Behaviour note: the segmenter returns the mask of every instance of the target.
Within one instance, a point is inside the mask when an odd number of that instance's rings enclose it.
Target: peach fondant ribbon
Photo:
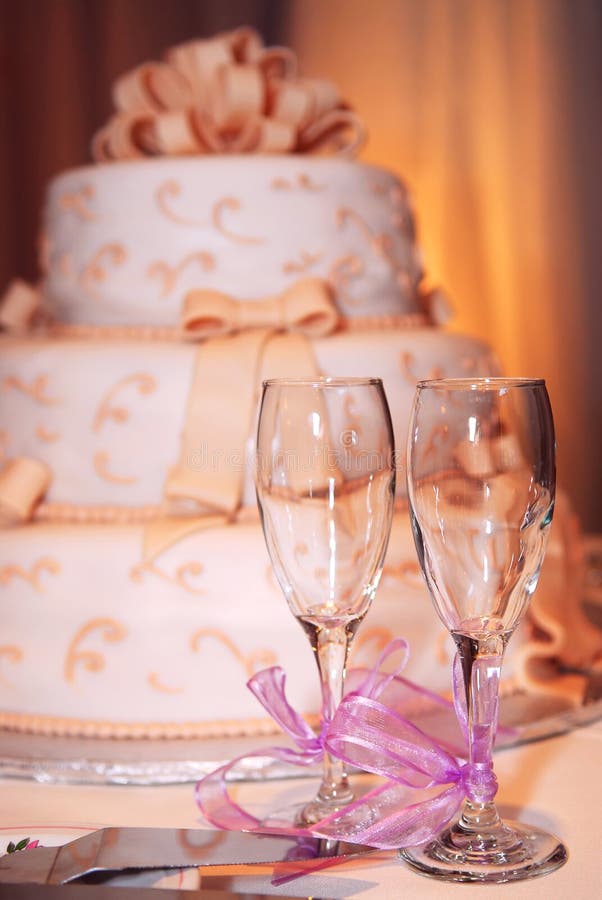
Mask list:
[[[317,374],[312,349],[307,339],[301,334],[276,335],[268,328],[252,330],[206,341],[198,350],[183,432],[179,462],[169,472],[165,486],[165,497],[179,512],[183,510],[234,515],[241,503],[249,436],[253,431],[258,395],[258,385],[268,371],[270,377],[285,376],[311,376]]]
[[[38,290],[26,282],[20,279],[14,279],[9,285],[0,301],[0,330],[10,333],[19,333],[26,332],[30,327],[39,309],[40,303],[40,295]]]
[[[364,128],[358,118],[342,101],[335,86],[326,80],[302,78],[296,74],[296,58],[287,48],[265,48],[255,30],[242,28],[205,40],[196,40],[173,48],[166,53],[164,62],[147,62],[119,78],[114,86],[113,97],[117,112],[92,140],[93,159],[100,162],[148,156],[216,153],[316,151],[323,148],[354,155],[365,140]]]
[[[51,472],[45,464],[36,459],[23,457],[18,457],[8,462],[0,472],[0,525],[9,526],[24,523],[32,518],[36,507],[48,489],[51,481]]]
[[[241,301],[213,290],[195,290],[186,295],[182,310],[182,330],[189,338],[204,339],[198,351],[182,437],[180,459],[168,474],[164,492],[168,503],[175,506],[177,512],[188,511],[234,515],[241,502],[249,438],[254,430],[259,385],[264,378],[317,376],[318,372],[312,349],[307,337],[328,335],[337,327],[338,316],[329,286],[322,280],[309,278],[300,280],[280,296],[254,301]]]
[[[302,333],[308,336],[318,337],[330,334],[338,323],[338,314],[330,287],[323,279],[308,278],[300,280],[281,295],[260,300],[242,301],[214,290],[195,290],[188,293],[184,300],[181,319],[184,334],[195,339],[216,336],[248,329],[265,327]]]

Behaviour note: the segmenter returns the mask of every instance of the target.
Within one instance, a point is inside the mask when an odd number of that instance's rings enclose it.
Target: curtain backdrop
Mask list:
[[[602,441],[602,311],[598,289],[602,274],[602,213],[600,86],[602,82],[602,4],[595,0],[11,0],[0,0],[0,290],[13,274],[35,277],[34,243],[45,181],[60,169],[89,161],[89,138],[110,112],[110,85],[116,75],[177,42],[248,22],[261,29],[267,41],[292,43],[306,73],[333,77],[363,116],[372,136],[362,158],[386,165],[402,175],[413,188],[426,267],[432,279],[445,286],[457,313],[452,327],[486,338],[497,350],[508,373],[543,376],[548,380],[557,422],[560,476],[587,528],[602,530],[602,479],[597,451]]]
[[[545,376],[552,397],[557,429],[559,477],[588,528],[602,530],[602,467],[597,457],[602,440],[602,248],[602,182],[600,170],[602,135],[602,3],[594,0],[300,0],[296,0],[289,20],[290,34],[305,70],[330,76],[343,87],[367,123],[372,137],[363,157],[394,169],[408,181],[414,194],[427,272],[448,291],[456,312],[453,326],[486,339],[496,348],[508,374]]]

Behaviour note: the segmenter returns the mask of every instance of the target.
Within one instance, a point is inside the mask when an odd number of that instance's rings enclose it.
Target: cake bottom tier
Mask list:
[[[308,640],[289,611],[271,570],[258,520],[200,529],[176,540],[151,562],[142,562],[143,526],[38,524],[1,532],[0,550],[0,727],[52,734],[124,737],[218,736],[268,733],[276,728],[244,684],[253,673],[266,666],[281,664],[287,673],[287,696],[297,709],[310,715],[319,711],[318,677]],[[391,636],[403,636],[410,642],[411,654],[405,675],[436,691],[449,692],[453,644],[433,610],[418,567],[407,511],[396,512],[383,577],[372,607],[356,636],[350,665],[371,665]]]

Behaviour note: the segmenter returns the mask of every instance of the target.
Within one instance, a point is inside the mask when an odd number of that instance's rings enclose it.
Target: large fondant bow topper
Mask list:
[[[267,328],[301,333],[308,337],[321,337],[332,333],[338,325],[339,317],[330,286],[323,279],[307,278],[298,281],[280,295],[251,301],[237,299],[226,294],[211,289],[193,290],[187,294],[182,305],[181,324],[184,336],[193,339],[202,339],[257,328]]]
[[[400,676],[410,652],[406,641],[398,637],[385,648],[372,671],[354,674],[357,687],[345,696],[334,717],[317,736],[289,704],[284,693],[285,675],[279,666],[259,672],[248,682],[248,687],[293,742],[293,748],[273,747],[238,757],[202,779],[196,786],[196,801],[205,818],[220,828],[307,835],[308,829],[279,826],[263,822],[231,800],[226,784],[240,762],[256,756],[269,758],[306,767],[321,760],[325,751],[350,764],[381,776],[386,780],[373,790],[310,828],[310,835],[352,841],[384,849],[415,845],[431,839],[451,820],[466,797],[482,803],[492,799],[498,789],[490,757],[491,746],[482,739],[473,743],[473,760],[464,762],[469,728],[461,668],[456,657],[454,668],[454,704]],[[490,738],[494,737],[497,718],[497,679],[502,659],[489,657],[473,666],[472,679],[479,679],[481,698],[491,717]],[[401,651],[402,661],[391,674],[379,671],[388,656]],[[419,728],[407,718],[407,708],[423,712],[424,729]],[[457,715],[461,733],[454,733]]]
[[[120,77],[114,85],[113,97],[117,112],[93,138],[91,155],[99,162],[148,156],[260,152],[311,152],[326,150],[354,155],[365,141],[365,130],[357,116],[343,103],[335,86],[330,81],[298,77],[296,70],[296,58],[290,50],[278,47],[266,48],[255,30],[241,28],[209,39],[192,41],[168,50],[163,61],[146,63]]]

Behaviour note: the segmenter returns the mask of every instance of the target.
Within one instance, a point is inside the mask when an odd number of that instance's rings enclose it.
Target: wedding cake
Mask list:
[[[388,394],[398,449],[405,446],[408,416],[417,378],[497,374],[499,368],[489,348],[476,339],[441,330],[447,307],[441,294],[426,290],[407,188],[390,172],[352,159],[364,135],[361,123],[331,83],[298,77],[290,51],[263,47],[256,33],[244,29],[171,49],[162,62],[143,65],[119,79],[113,91],[117,112],[92,142],[96,164],[60,174],[49,183],[40,244],[41,284],[12,283],[0,310],[0,447],[4,466],[0,474],[0,611],[0,726],[45,733],[151,737],[256,734],[273,728],[243,684],[259,668],[279,662],[286,670],[291,701],[306,714],[318,711],[318,687],[306,638],[291,616],[272,574],[255,505],[251,466],[259,384],[263,378],[284,375],[380,376]],[[406,636],[414,649],[408,674],[429,687],[448,690],[451,649],[431,608],[416,561],[401,470],[392,535],[380,589],[354,646],[355,663],[369,664],[392,635]],[[554,598],[566,588],[556,573],[542,589]],[[564,538],[550,552],[565,567]]]

